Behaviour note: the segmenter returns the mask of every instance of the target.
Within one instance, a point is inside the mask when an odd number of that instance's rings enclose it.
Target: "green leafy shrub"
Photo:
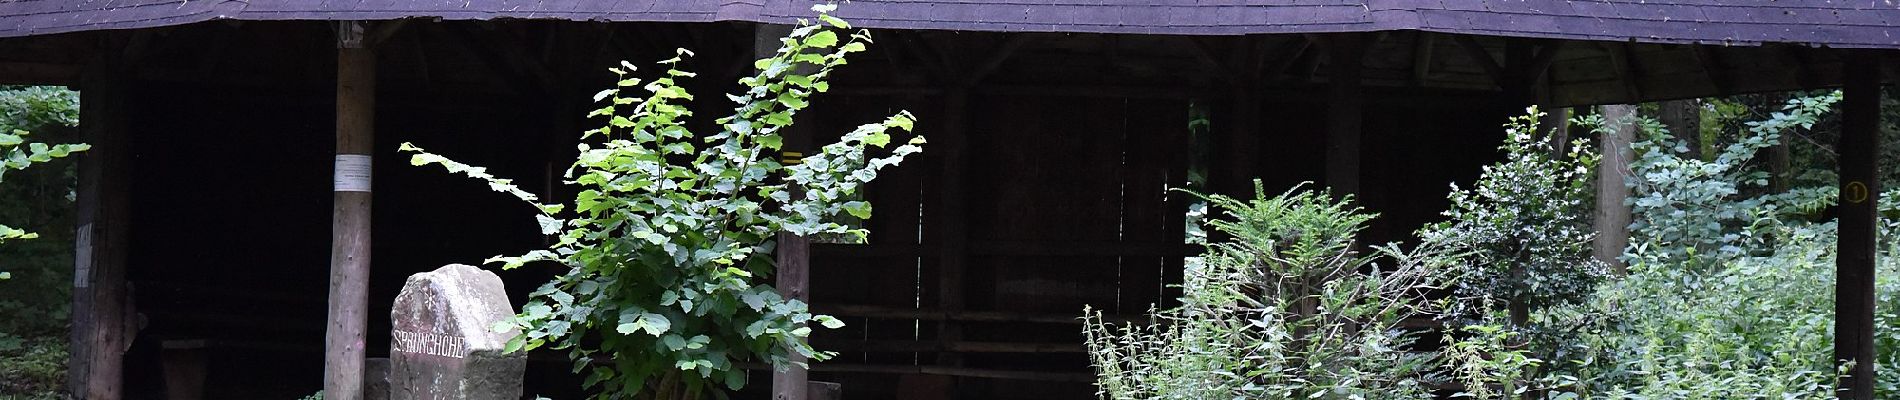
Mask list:
[[[756,283],[773,273],[774,236],[781,231],[803,236],[826,234],[863,241],[866,232],[834,222],[841,216],[870,218],[871,206],[852,196],[886,168],[921,150],[922,136],[893,147],[890,130],[910,131],[913,117],[901,112],[877,123],[862,125],[798,163],[781,163],[782,133],[812,93],[826,91],[830,73],[871,41],[867,31],[856,31],[841,40],[838,32],[850,29],[848,23],[825,14],[835,6],[819,5],[819,25],[806,24],[793,30],[773,56],[757,61],[758,74],[741,80],[747,91],[728,97],[738,104],[732,114],[716,120],[722,130],[706,136],[690,132],[684,124],[694,113],[682,104],[694,98],[675,82],[695,75],[675,68],[680,57],[660,62],[668,71],[643,84],[630,62],[610,70],[621,78],[615,87],[593,96],[602,106],[589,115],[606,119],[606,126],[584,133],[579,157],[568,171],[569,182],[582,188],[571,205],[548,204],[479,168],[459,163],[406,144],[414,165],[439,164],[451,171],[486,181],[493,187],[535,205],[543,234],[556,235],[559,241],[546,250],[487,260],[509,269],[531,262],[559,262],[570,269],[535,291],[519,315],[496,329],[520,328],[523,333],[507,345],[508,352],[547,346],[568,351],[576,371],[589,370],[586,386],[599,388],[601,397],[696,398],[702,392],[743,386],[746,372],[734,363],[754,360],[786,369],[795,353],[818,361],[830,357],[805,343],[811,321],[833,328],[843,325],[838,319],[809,313],[803,301],[781,298],[771,286]]]
[[[1840,99],[1840,91],[1794,99],[1767,120],[1748,123],[1749,134],[1741,135],[1709,160],[1680,156],[1686,149],[1659,124],[1646,118],[1634,121],[1648,138],[1631,144],[1636,156],[1629,167],[1636,178],[1630,181],[1632,200],[1631,253],[1624,258],[1649,257],[1651,262],[1702,268],[1744,255],[1749,249],[1768,247],[1765,237],[1747,235],[1753,231],[1741,228],[1762,221],[1813,214],[1832,203],[1835,187],[1792,188],[1789,192],[1764,194],[1769,179],[1765,172],[1750,167],[1749,161],[1763,150],[1777,143],[1785,132],[1796,127],[1810,127]],[[1599,123],[1596,130],[1603,132],[1608,125]]]
[[[1488,327],[1448,345],[1447,356],[1474,398],[1495,398],[1524,386],[1547,392],[1549,398],[1688,399],[1831,399],[1838,374],[1832,356],[1834,223],[1812,221],[1815,212],[1834,201],[1834,188],[1797,188],[1784,193],[1768,193],[1766,176],[1750,166],[1751,158],[1791,129],[1812,127],[1838,98],[1838,92],[1793,99],[1766,120],[1751,123],[1719,152],[1706,159],[1683,157],[1687,149],[1651,120],[1633,121],[1648,138],[1633,145],[1638,157],[1632,163],[1633,243],[1622,257],[1631,264],[1628,277],[1606,281],[1582,302],[1540,309],[1530,320],[1549,329],[1530,331],[1530,340],[1557,344],[1555,352],[1524,348]],[[1900,276],[1900,246],[1886,239],[1877,272],[1877,369],[1900,362]],[[1876,398],[1900,397],[1900,378],[1886,374],[1877,377]],[[1900,191],[1883,197],[1882,215],[1896,215]],[[1883,240],[1900,234],[1900,220],[1888,219],[1881,224]],[[1524,365],[1547,370],[1522,374]],[[1585,124],[1604,124],[1601,118],[1585,118]]]
[[[1579,139],[1569,147],[1569,154],[1556,154],[1549,139],[1536,136],[1538,122],[1544,114],[1532,107],[1527,115],[1512,118],[1505,126],[1507,137],[1500,149],[1507,157],[1506,161],[1485,167],[1472,188],[1452,187],[1446,221],[1426,226],[1418,232],[1423,241],[1440,242],[1457,251],[1451,262],[1460,273],[1455,292],[1457,299],[1448,308],[1449,315],[1468,322],[1485,320],[1489,311],[1510,308],[1521,314],[1551,306],[1577,303],[1593,291],[1606,273],[1605,265],[1593,257],[1590,243],[1596,234],[1590,209],[1595,198],[1593,172],[1597,159],[1587,141]]]
[[[1242,200],[1219,195],[1203,196],[1223,216],[1210,225],[1230,238],[1211,245],[1201,266],[1188,271],[1180,306],[1155,312],[1155,324],[1112,325],[1103,321],[1099,312],[1089,311],[1084,328],[1100,394],[1109,399],[1291,399],[1428,398],[1425,375],[1437,365],[1431,355],[1405,351],[1417,338],[1398,329],[1401,320],[1432,310],[1423,293],[1442,284],[1441,266],[1421,262],[1444,258],[1428,245],[1406,255],[1391,247],[1378,248],[1380,255],[1397,261],[1389,267],[1372,264],[1374,258],[1354,251],[1354,237],[1374,215],[1331,199],[1329,194],[1296,189],[1270,198],[1256,180],[1256,199]]]
[[[1840,97],[1838,92],[1793,99],[1766,120],[1747,124],[1748,130],[1708,161],[1681,157],[1679,145],[1651,121],[1636,121],[1650,137],[1633,145],[1639,157],[1632,164],[1633,243],[1624,256],[1631,263],[1630,276],[1604,286],[1589,305],[1553,313],[1550,319],[1577,321],[1579,355],[1567,362],[1566,374],[1577,383],[1573,392],[1591,397],[1630,398],[1832,398],[1838,373],[1832,361],[1835,224],[1809,221],[1809,217],[1836,200],[1833,187],[1797,188],[1784,193],[1765,193],[1766,175],[1750,166],[1751,158],[1790,129],[1812,127]],[[1900,274],[1899,249],[1889,247],[1880,254],[1876,324],[1882,351],[1876,362],[1891,366],[1899,356],[1900,319],[1893,310],[1899,306]],[[1895,397],[1900,379],[1881,375],[1875,398]],[[1900,221],[1885,220],[1882,237],[1892,237]],[[1893,210],[1893,202],[1883,202],[1883,210]]]

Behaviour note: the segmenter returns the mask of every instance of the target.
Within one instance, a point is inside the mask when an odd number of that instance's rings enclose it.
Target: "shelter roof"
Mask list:
[[[1900,5],[1890,0],[1777,0],[1739,2],[1726,0],[855,0],[838,13],[862,26],[880,28],[1030,32],[1136,33],[1186,35],[1225,35],[1410,30],[1502,36],[1585,40],[1750,45],[1774,42],[1845,48],[1900,48]],[[158,27],[216,20],[384,20],[408,18],[437,18],[451,20],[528,19],[592,21],[701,22],[729,21],[787,23],[807,14],[812,0],[0,0],[0,38],[80,31]]]

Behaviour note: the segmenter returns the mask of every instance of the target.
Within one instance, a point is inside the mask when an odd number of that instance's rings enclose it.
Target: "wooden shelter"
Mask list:
[[[1526,105],[1573,106],[1836,86],[1846,86],[1842,191],[1874,187],[1878,86],[1894,74],[1893,49],[1900,48],[1900,9],[1883,2],[1670,0],[858,0],[838,13],[878,36],[803,117],[806,146],[900,108],[914,111],[931,143],[922,157],[872,185],[868,198],[878,206],[870,245],[810,244],[808,282],[780,279],[850,326],[817,334],[816,344],[844,355],[813,367],[811,379],[840,382],[850,398],[1090,398],[1094,393],[1076,319],[1084,304],[1129,317],[1170,301],[1181,273],[1187,200],[1172,187],[1244,193],[1255,176],[1277,189],[1312,180],[1359,198],[1382,215],[1370,235],[1391,240],[1438,216],[1448,183],[1470,180],[1495,154],[1500,122]],[[83,139],[96,147],[81,159],[79,240],[74,294],[72,390],[78,398],[289,398],[329,387],[333,399],[355,399],[361,362],[388,349],[386,311],[404,275],[537,247],[542,240],[521,206],[472,182],[406,165],[395,144],[413,141],[559,198],[558,176],[585,127],[586,95],[611,83],[603,69],[618,60],[657,60],[687,46],[700,93],[728,91],[775,26],[806,16],[812,1],[590,0],[354,1],[284,0],[22,0],[0,2],[0,84],[66,84],[81,89]],[[1837,358],[1872,359],[1874,202],[1863,199],[1841,207]],[[579,383],[558,361],[531,372],[529,393],[558,395]],[[1856,389],[1842,398],[1870,399],[1871,367],[1864,363],[1841,386]],[[520,297],[549,271],[529,269],[501,272]],[[745,395],[764,396],[766,371]]]

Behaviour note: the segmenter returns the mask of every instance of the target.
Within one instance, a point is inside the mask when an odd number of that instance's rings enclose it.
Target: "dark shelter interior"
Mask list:
[[[979,22],[1001,17],[947,13],[936,26],[884,14],[895,2],[847,3],[843,16],[874,28],[875,44],[836,73],[832,89],[798,117],[812,143],[825,143],[857,125],[908,109],[931,142],[918,157],[882,176],[864,196],[877,207],[868,244],[813,244],[809,288],[814,309],[844,319],[846,328],[815,332],[813,344],[841,355],[812,367],[811,379],[842,383],[845,398],[1091,398],[1095,394],[1077,319],[1084,304],[1128,320],[1171,300],[1185,258],[1200,251],[1186,242],[1190,196],[1175,188],[1250,195],[1256,178],[1270,195],[1307,182],[1357,196],[1365,208],[1381,214],[1363,240],[1376,243],[1402,239],[1443,210],[1449,184],[1471,181],[1497,155],[1504,120],[1532,104],[1556,107],[1840,85],[1846,60],[1879,60],[1892,54],[1811,47],[1893,48],[1900,43],[1867,41],[1850,28],[1790,38],[1750,35],[1710,15],[1701,27],[1730,27],[1725,35],[1660,24],[1629,32],[1536,31],[1534,15],[1492,10],[1463,19],[1470,29],[1396,27],[1374,21],[1325,23],[1330,8],[1315,6],[1306,26],[1232,23],[1227,31],[1188,23],[1103,28],[1072,22]],[[375,20],[366,38],[375,55],[374,190],[366,356],[387,356],[390,303],[408,274],[542,247],[530,208],[479,183],[410,164],[397,144],[409,142],[489,170],[547,198],[572,193],[560,180],[582,132],[603,122],[586,119],[590,94],[613,84],[606,68],[626,59],[644,68],[686,47],[700,133],[731,107],[725,96],[776,36],[756,22],[783,22],[795,14],[782,10],[746,21],[511,16],[475,18],[419,13],[188,21],[107,29],[1,30],[0,55],[0,83],[69,84],[82,90],[87,139],[102,148],[82,166],[81,210],[101,222],[99,263],[116,264],[123,297],[76,289],[75,329],[97,329],[97,315],[125,312],[122,397],[156,399],[196,380],[211,399],[296,398],[321,389],[332,239],[330,177],[336,142],[337,24],[314,19]],[[579,383],[561,353],[532,354],[527,393],[575,399]],[[532,265],[501,273],[517,305],[560,266]],[[741,397],[769,398],[771,371],[758,370]],[[26,14],[0,4],[0,21]],[[1889,62],[1870,79],[1894,75]]]

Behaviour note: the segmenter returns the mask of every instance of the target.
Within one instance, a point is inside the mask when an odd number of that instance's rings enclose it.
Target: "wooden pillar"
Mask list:
[[[1361,137],[1364,114],[1364,105],[1361,82],[1362,61],[1371,40],[1366,33],[1345,33],[1326,37],[1324,48],[1331,59],[1328,98],[1326,156],[1326,183],[1337,195],[1360,194]]]
[[[777,264],[775,285],[781,295],[787,299],[795,299],[809,304],[809,265],[810,243],[808,238],[781,231],[777,236],[776,258]],[[805,400],[810,398],[809,391],[810,384],[807,368],[793,366],[782,370],[774,370],[772,381],[773,400]],[[805,363],[809,361],[802,355],[793,353],[788,356],[788,361],[794,363]]]
[[[938,258],[939,306],[942,312],[953,315],[965,309],[965,280],[964,273],[968,263],[968,240],[966,195],[964,171],[968,164],[966,123],[969,88],[968,84],[952,87],[944,94],[940,130],[932,136],[934,149],[942,153],[942,163],[939,167],[939,237]],[[946,319],[939,323],[938,343],[952,343],[962,340],[961,326],[957,321]],[[954,352],[940,352],[937,361],[939,365],[958,366],[963,364],[962,355]]]
[[[1835,146],[1839,156],[1840,200],[1839,209],[1836,295],[1835,358],[1838,362],[1854,362],[1853,367],[1839,381],[1839,399],[1873,400],[1875,350],[1874,346],[1875,264],[1877,225],[1876,203],[1880,189],[1878,175],[1880,97],[1879,54],[1872,51],[1849,50],[1843,54],[1842,136]]]
[[[1250,198],[1254,195],[1252,181],[1259,176],[1261,131],[1261,114],[1263,105],[1255,87],[1239,86],[1232,91],[1228,118],[1221,119],[1217,123],[1226,123],[1225,127],[1217,127],[1221,133],[1214,136],[1214,143],[1220,144],[1212,151],[1217,153],[1214,169],[1209,171],[1211,193],[1219,193],[1240,198]]]
[[[116,45],[108,45],[90,62],[81,79],[81,140],[92,145],[92,150],[79,154],[78,179],[76,199],[75,273],[71,314],[71,356],[69,360],[69,392],[75,398],[93,400],[113,400],[123,397],[123,355],[130,345],[136,325],[126,278],[128,241],[130,169],[130,141],[124,116],[126,91],[124,76],[129,74]]]
[[[782,232],[777,235],[775,259],[777,263],[775,274],[775,287],[783,298],[798,300],[809,304],[810,250],[810,238]],[[794,366],[781,370],[774,370],[772,377],[773,400],[808,400],[811,396],[808,368]],[[788,153],[810,153],[814,148],[811,121],[811,109],[807,108],[794,118],[798,121],[807,122],[802,124],[796,122],[782,130],[783,143],[787,161],[799,157]],[[765,58],[774,56],[780,45],[779,39],[789,35],[794,27],[787,25],[760,24],[755,27],[753,52],[754,58]],[[808,363],[807,357],[794,353],[788,357],[788,361],[795,364]],[[796,73],[808,74],[814,72],[808,66]],[[793,192],[793,196],[802,196],[802,193]]]
[[[336,137],[337,142],[333,180],[333,237],[325,352],[324,394],[327,400],[359,400],[363,398],[363,374],[368,285],[371,249],[371,157],[373,153],[375,94],[375,57],[367,47],[363,37],[365,23],[360,21],[337,22],[338,49],[337,59]]]
[[[1596,229],[1598,233],[1594,242],[1594,254],[1597,259],[1609,265],[1611,270],[1618,276],[1627,275],[1626,266],[1619,258],[1628,244],[1632,210],[1625,204],[1630,192],[1625,181],[1630,174],[1629,165],[1634,156],[1631,146],[1635,136],[1635,105],[1605,105],[1600,108],[1606,124],[1612,124],[1612,128],[1598,140],[1601,147],[1596,198]]]

